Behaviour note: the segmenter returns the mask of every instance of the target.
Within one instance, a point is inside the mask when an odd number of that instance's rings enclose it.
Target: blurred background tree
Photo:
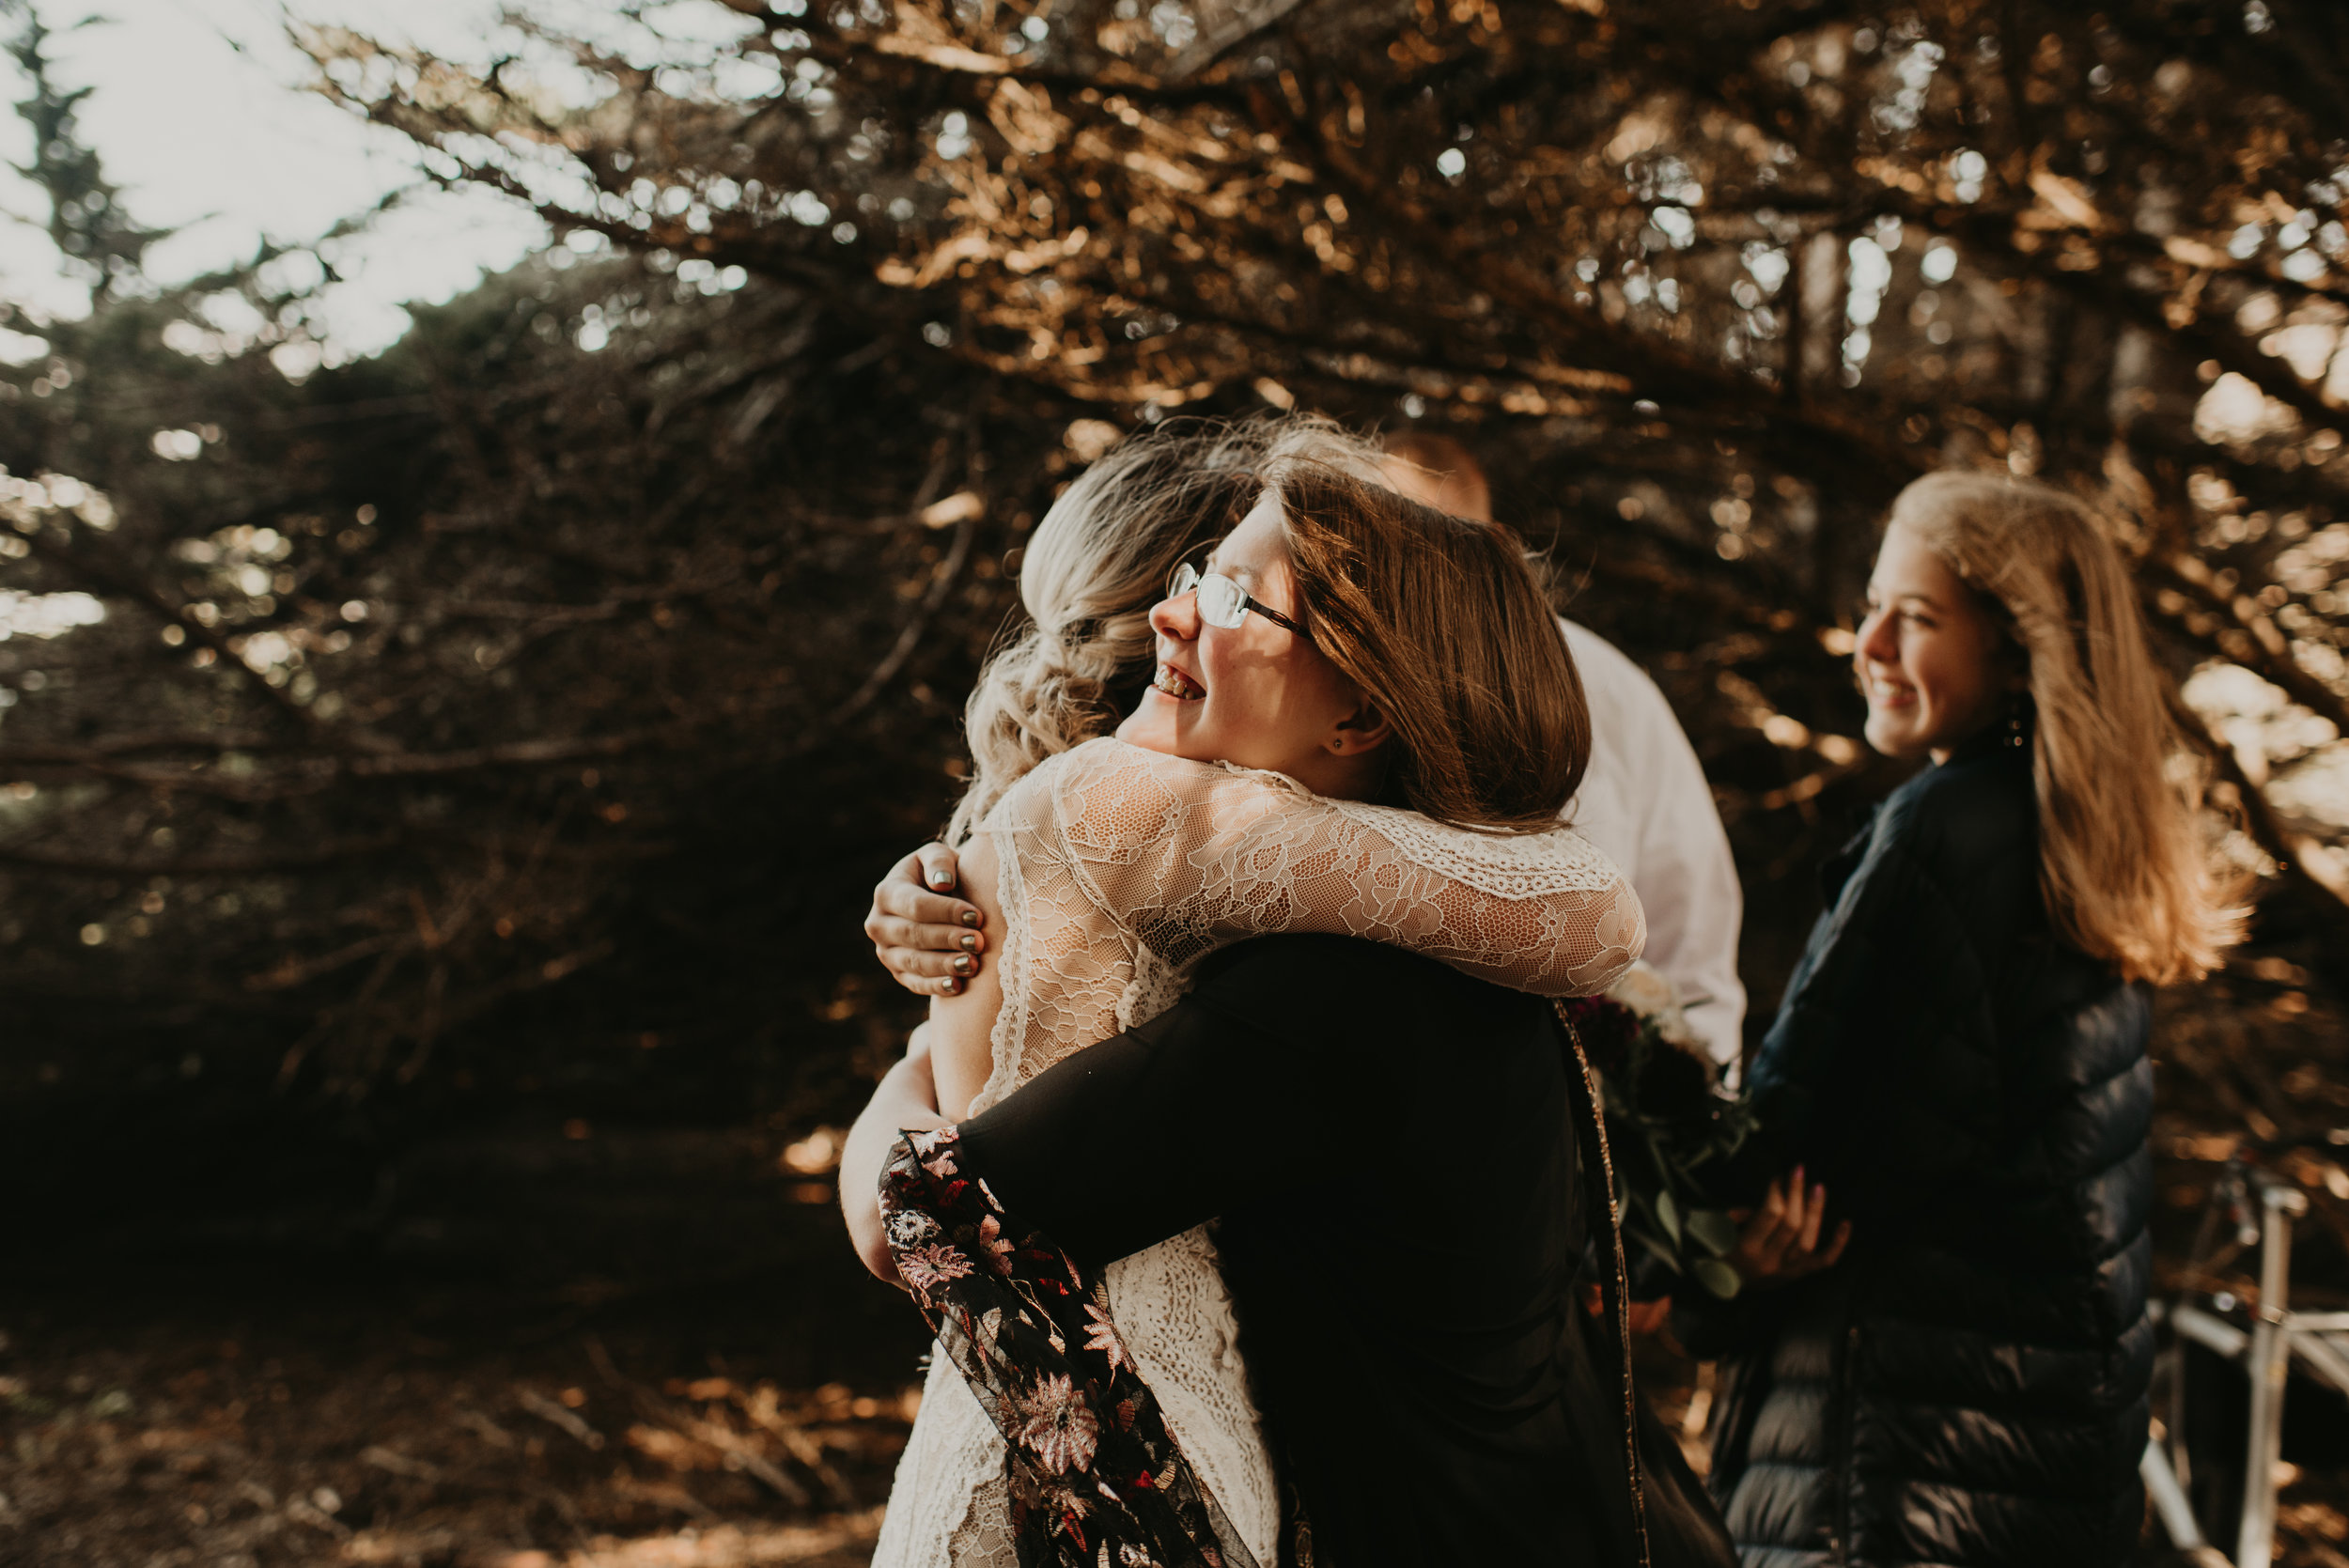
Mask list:
[[[336,28],[302,29],[323,94],[412,138],[433,179],[496,188],[550,220],[552,249],[441,309],[380,358],[322,365],[307,311],[330,264],[300,248],[166,290],[47,69],[39,20],[16,19],[49,226],[93,297],[86,320],[11,323],[33,349],[0,389],[0,979],[13,1004],[0,1114],[62,1217],[149,1194],[156,1162],[198,1154],[225,1185],[175,1188],[181,1221],[275,1191],[289,1169],[321,1234],[381,1244],[383,1160],[453,1126],[676,1124],[791,1138],[848,1113],[910,1015],[869,967],[854,922],[873,875],[941,822],[959,775],[958,699],[1008,610],[1019,542],[1064,476],[1128,427],[1183,411],[1303,407],[1456,432],[1485,456],[1505,512],[1580,584],[1571,608],[1654,670],[1699,744],[1748,877],[1748,975],[1763,1019],[1815,904],[1809,870],[1896,775],[1860,744],[1844,663],[1877,518],[1906,479],[1942,463],[1999,466],[2091,493],[2118,520],[2237,830],[2228,843],[2269,881],[2266,936],[2320,971],[2349,964],[2349,676],[2341,657],[2349,170],[2349,18],[2331,7],[2148,0],[2091,14],[2055,4],[1450,0],[712,3],[518,15],[488,64],[443,61]]]
[[[897,1033],[854,924],[878,866],[936,831],[955,789],[958,693],[1003,611],[999,546],[974,547],[1029,516],[1072,412],[1063,399],[930,351],[878,284],[679,268],[676,257],[568,243],[438,310],[381,358],[322,369],[305,298],[326,271],[312,255],[266,250],[249,265],[164,291],[138,272],[138,246],[46,69],[37,20],[17,40],[62,252],[93,287],[86,320],[10,319],[36,355],[0,383],[0,976],[12,1017],[0,1066],[0,1134],[55,1237],[82,1236],[93,1213],[135,1217],[140,1233],[383,1244],[382,1160],[423,1135],[487,1119],[797,1128],[829,1118]]]
[[[1863,747],[1846,661],[1877,520],[1908,477],[1949,463],[2030,474],[2094,498],[2120,524],[2193,731],[2218,778],[2227,848],[2263,879],[2258,944],[2224,974],[2165,1003],[2163,1151],[2173,1172],[2261,1136],[2340,1120],[2349,894],[2349,11],[2312,0],[2130,0],[2091,12],[2049,0],[719,0],[596,8],[548,3],[511,16],[486,60],[439,59],[343,28],[301,27],[322,95],[410,138],[432,179],[500,191],[550,222],[551,248],[440,308],[378,358],[325,364],[316,315],[331,246],[266,247],[243,266],[165,288],[76,121],[30,10],[4,8],[56,244],[92,299],[86,319],[0,319],[0,1126],[24,1250],[59,1278],[100,1259],[329,1260],[556,1286],[562,1302],[728,1284],[797,1259],[800,1377],[854,1358],[807,1327],[864,1311],[825,1206],[830,1140],[917,1015],[875,970],[855,925],[874,877],[943,821],[960,777],[959,700],[1014,604],[1018,550],[1060,482],[1127,429],[1174,413],[1301,408],[1458,435],[1490,468],[1501,512],[1566,567],[1574,613],[1638,657],[1671,696],[1714,782],[1748,887],[1746,973],[1763,1024],[1818,903],[1812,870],[1901,773]],[[2324,1247],[2308,1263],[2344,1272],[2349,1172],[2307,1156]],[[918,1337],[903,1313],[876,1332],[894,1357]]]
[[[592,35],[525,25],[515,56],[475,73],[326,30],[309,36],[329,92],[433,149],[448,176],[511,191],[562,229],[678,258],[681,269],[878,280],[949,359],[1095,405],[1114,425],[1180,408],[1321,407],[1367,420],[1437,423],[1473,434],[1519,523],[1589,578],[1578,610],[1663,674],[1719,782],[1760,893],[1754,964],[1765,1001],[1798,932],[1768,890],[1885,779],[1858,744],[1839,670],[1877,517],[1901,482],[1940,463],[1999,465],[2092,493],[2120,520],[2245,831],[2237,847],[2332,924],[2349,877],[2328,745],[2344,722],[2332,469],[2349,369],[2341,349],[2349,131],[2339,104],[2349,18],[2324,7],[2140,4],[2090,15],[2066,6],[1768,4],[1165,4],[767,6],[734,0],[732,31],[665,32],[645,19]]]

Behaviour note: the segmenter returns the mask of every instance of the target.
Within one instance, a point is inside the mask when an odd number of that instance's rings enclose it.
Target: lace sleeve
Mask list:
[[[1514,988],[1549,997],[1600,991],[1638,958],[1645,940],[1644,912],[1626,880],[1606,857],[1570,830],[1508,836],[1444,827],[1412,812],[1318,797],[1283,775],[1193,762],[1101,738],[1056,758],[1049,790],[1030,799],[1052,819],[1041,826],[1092,895],[1164,960],[1179,968],[1216,948],[1250,937],[1288,931],[1354,936],[1402,947]]]

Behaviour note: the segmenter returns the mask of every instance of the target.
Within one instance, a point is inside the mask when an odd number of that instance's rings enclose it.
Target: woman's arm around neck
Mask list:
[[[901,1284],[888,1244],[879,1202],[879,1182],[891,1150],[905,1130],[926,1130],[947,1124],[938,1110],[926,1027],[915,1032],[905,1057],[887,1074],[851,1128],[843,1150],[838,1183],[844,1217],[859,1258],[876,1277],[892,1285]]]

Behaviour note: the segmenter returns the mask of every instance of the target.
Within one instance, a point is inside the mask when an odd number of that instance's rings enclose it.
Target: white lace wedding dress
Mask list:
[[[1514,836],[1447,828],[1411,812],[1318,797],[1283,775],[1186,761],[1102,737],[1046,761],[1013,787],[982,825],[999,851],[1003,1004],[992,1030],[992,1072],[970,1109],[974,1115],[1072,1052],[1155,1017],[1184,992],[1190,970],[1208,952],[1250,937],[1281,932],[1336,933],[1389,942],[1517,989],[1553,996],[1600,991],[1639,956],[1646,935],[1640,903],[1613,864],[1568,829]],[[1261,1563],[1277,1561],[1278,1498],[1206,1226],[1110,1265],[1102,1279],[1114,1323],[1188,1458]],[[1001,1437],[948,1357],[937,1353],[872,1560],[875,1568],[1014,1568]]]

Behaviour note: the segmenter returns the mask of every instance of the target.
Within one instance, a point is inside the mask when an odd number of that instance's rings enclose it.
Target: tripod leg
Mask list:
[[[2182,1551],[2193,1552],[2205,1545],[2200,1528],[2161,1443],[2157,1440],[2150,1441],[2140,1462],[2140,1468],[2148,1492],[2173,1546]]]
[[[2261,1286],[2246,1368],[2250,1383],[2249,1427],[2241,1526],[2235,1557],[2236,1568],[2271,1568],[2276,1508],[2276,1474],[2280,1459],[2281,1425],[2291,1343],[2283,1327],[2287,1310],[2292,1217],[2306,1210],[2307,1199],[2298,1189],[2267,1182],[2260,1187],[2263,1209]]]

